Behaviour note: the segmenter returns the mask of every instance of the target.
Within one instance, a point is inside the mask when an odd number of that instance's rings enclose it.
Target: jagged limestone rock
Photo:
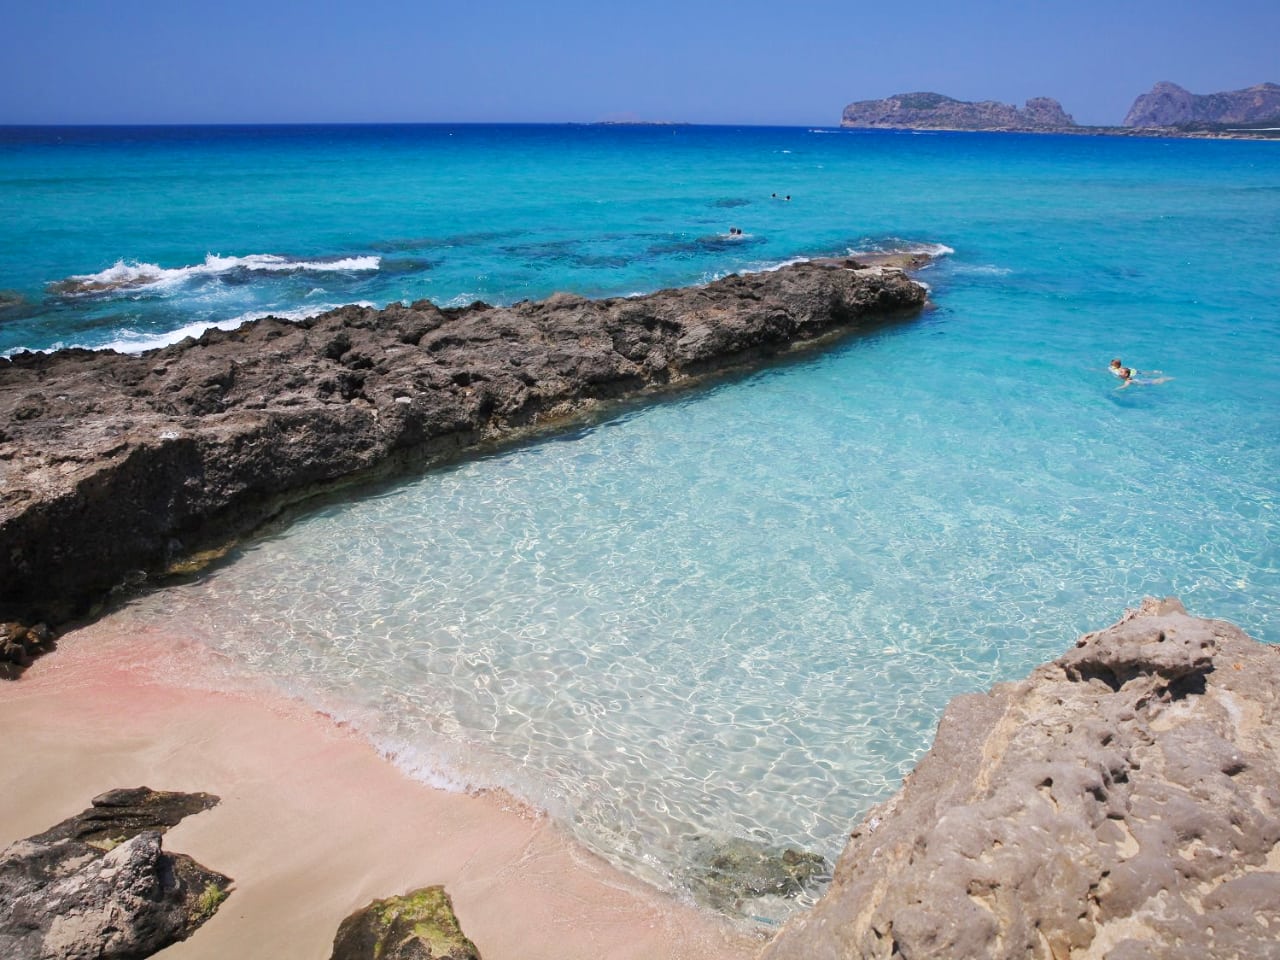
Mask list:
[[[161,793],[142,788],[109,792],[94,800],[94,807],[37,836],[13,844],[0,853],[0,957],[17,960],[140,960],[190,935],[218,909],[231,881],[182,855],[163,852],[161,833],[190,813],[210,808],[218,799],[206,794]]]
[[[1173,599],[1147,602],[1109,629],[1085,635],[1073,650],[1023,680],[952,700],[943,717],[935,743],[893,799],[873,809],[853,832],[826,895],[811,912],[788,923],[763,954],[763,960],[851,960],[855,958],[1070,960],[1161,958],[1255,958],[1280,956],[1280,647],[1257,643],[1231,624],[1192,617]]]

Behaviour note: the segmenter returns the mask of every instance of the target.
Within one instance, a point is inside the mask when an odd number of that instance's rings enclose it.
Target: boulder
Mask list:
[[[401,896],[375,901],[344,919],[336,935],[331,960],[480,960],[480,955],[474,944],[462,933],[450,899],[443,886],[430,886]]]
[[[1247,958],[1275,956],[1280,922],[1280,648],[1256,642],[1228,623],[1190,617],[1176,600],[1148,600],[1109,629],[1081,637],[1075,648],[1022,681],[954,699],[944,713],[935,743],[893,799],[871,810],[851,835],[828,891],[812,911],[789,922],[766,949],[761,960],[1029,958]]]
[[[215,912],[231,884],[227,877],[206,869],[187,856],[163,851],[161,833],[188,813],[208,808],[218,799],[204,794],[159,793],[142,788],[102,794],[89,810],[37,836],[14,843],[0,853],[0,955],[11,960],[138,960],[187,937]]]

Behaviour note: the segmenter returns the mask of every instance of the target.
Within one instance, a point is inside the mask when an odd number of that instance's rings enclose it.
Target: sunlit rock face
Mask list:
[[[1280,125],[1280,84],[1263,83],[1241,90],[1200,95],[1193,94],[1174,83],[1163,81],[1154,85],[1152,90],[1136,99],[1123,121],[1125,127],[1157,127],[1187,125],[1250,124],[1274,119]]]
[[[872,810],[853,831],[828,892],[812,911],[791,921],[764,952],[764,960],[826,960],[858,958],[1257,957],[1273,954],[1280,923],[1280,735],[1280,648],[1256,642],[1231,624],[1189,616],[1177,600],[1147,601],[1106,630],[1082,636],[1074,649],[1020,681],[952,700],[942,719],[935,744],[893,799]]]

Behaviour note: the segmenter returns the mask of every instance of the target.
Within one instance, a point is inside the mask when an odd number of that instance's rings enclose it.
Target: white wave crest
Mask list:
[[[126,329],[118,331],[116,338],[108,342],[91,344],[61,341],[45,349],[29,351],[37,353],[51,353],[63,349],[84,349],[132,354],[137,354],[171,345],[188,338],[197,338],[209,329],[233,330],[249,322],[269,316],[292,322],[298,322],[339,308],[345,304],[330,303],[311,305],[307,307],[287,311],[260,309],[218,321],[199,321],[162,333],[139,332]],[[27,347],[17,347],[0,353],[4,358],[28,351]],[[368,301],[359,301],[349,305],[372,308],[377,305]]]
[[[983,276],[1008,276],[1014,272],[1011,268],[994,265],[970,265],[955,268],[955,272],[961,274]]]
[[[424,745],[413,745],[403,741],[369,737],[370,741],[376,750],[409,778],[446,792],[465,793],[483,788],[489,785],[476,783],[460,774],[442,752],[434,752]]]
[[[214,276],[238,270],[270,272],[362,272],[379,270],[382,258],[375,255],[346,257],[327,260],[299,260],[272,254],[255,254],[239,257],[208,254],[202,264],[167,269],[156,264],[121,260],[105,270],[93,274],[75,275],[52,285],[54,292],[72,296],[175,284],[198,278]]]
[[[896,254],[923,255],[934,258],[952,255],[956,252],[953,248],[941,243],[919,242],[910,242],[891,240],[880,243],[874,243],[868,247],[862,248],[848,248],[847,255],[855,257],[860,254]]]

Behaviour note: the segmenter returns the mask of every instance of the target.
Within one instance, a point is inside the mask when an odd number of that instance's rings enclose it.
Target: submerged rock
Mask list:
[[[172,943],[185,939],[216,911],[231,884],[229,878],[209,870],[184,855],[163,852],[161,833],[188,814],[211,807],[218,799],[205,794],[160,793],[141,788],[111,792],[95,799],[93,808],[38,835],[11,845],[0,853],[0,955],[9,960],[127,960],[148,957]]]
[[[462,933],[450,899],[443,886],[431,886],[400,896],[376,901],[347,917],[342,923],[335,938],[331,960],[479,960],[480,955],[474,944]]]
[[[1148,601],[1107,630],[1085,635],[1070,652],[1021,681],[954,699],[944,713],[935,743],[896,797],[871,811],[852,834],[828,892],[812,911],[789,922],[765,951],[762,960],[850,960],[854,958],[1172,958],[1275,956],[1280,925],[1280,648],[1256,642],[1228,623],[1190,617],[1176,600]]]
[[[0,322],[21,316],[30,310],[30,305],[24,296],[16,291],[0,290]]]
[[[736,837],[721,839],[699,838],[691,855],[695,865],[686,882],[698,901],[719,911],[740,914],[753,914],[760,908],[751,902],[767,898],[794,899],[806,891],[813,892],[818,884],[830,877],[829,865],[821,855],[792,848],[782,848],[743,838]]]
[[[0,619],[58,623],[80,613],[128,578],[164,572],[206,547],[217,547],[277,515],[285,505],[344,483],[428,464],[592,416],[608,401],[639,396],[785,353],[797,346],[913,314],[925,303],[926,290],[896,269],[843,261],[803,264],[645,296],[594,301],[563,294],[502,309],[480,304],[444,311],[425,301],[378,310],[353,305],[298,323],[269,318],[138,355],[72,350],[0,358]]]

